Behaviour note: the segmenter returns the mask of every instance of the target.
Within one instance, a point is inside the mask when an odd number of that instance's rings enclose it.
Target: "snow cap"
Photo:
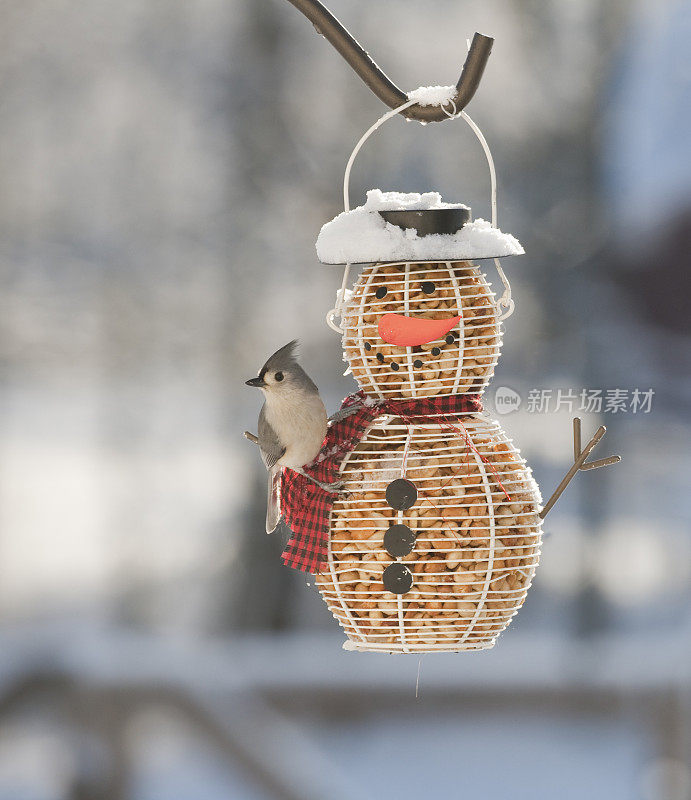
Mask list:
[[[416,193],[382,192],[379,188],[367,191],[367,199],[364,205],[340,214],[321,228],[316,244],[317,254],[321,263],[330,264],[413,261],[456,261],[522,255],[524,250],[516,238],[499,230],[483,219],[468,222],[454,233],[435,233],[424,236],[411,228],[404,229],[384,219],[378,211],[402,211],[444,209],[468,209],[463,204],[445,203],[438,192]]]

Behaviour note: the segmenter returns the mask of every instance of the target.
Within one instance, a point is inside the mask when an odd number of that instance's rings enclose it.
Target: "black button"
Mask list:
[[[434,283],[430,281],[426,281],[421,284],[421,288],[423,292],[428,295],[434,293],[436,288]]]
[[[440,355],[441,351],[439,347],[433,347],[431,351],[432,356],[436,356]]]
[[[413,550],[416,539],[416,535],[408,526],[401,524],[390,526],[384,536],[384,547],[390,555],[396,558],[406,556]]]
[[[401,478],[393,481],[387,486],[385,494],[387,503],[393,508],[397,510],[406,510],[412,507],[415,503],[417,499],[417,489],[411,481]]]
[[[450,333],[446,336],[445,340],[447,344],[453,344],[455,340],[455,335]]]
[[[390,364],[391,369],[395,371],[399,371],[400,367],[398,363],[394,361],[393,360]]]
[[[423,364],[422,360],[418,359],[416,359],[413,363],[413,365],[414,367],[419,369],[420,368],[424,365]]]
[[[382,353],[381,352],[377,352],[376,357],[378,362],[380,363],[384,363],[384,357]]]
[[[379,299],[383,299],[387,294],[387,288],[384,286],[380,286],[380,287],[376,289],[375,296]]]
[[[409,569],[403,564],[397,562],[391,564],[384,570],[382,578],[385,588],[392,593],[401,595],[407,593],[411,589],[413,581],[413,576]]]
[[[369,342],[365,342],[364,345],[364,349],[369,352],[372,348],[371,344]]]

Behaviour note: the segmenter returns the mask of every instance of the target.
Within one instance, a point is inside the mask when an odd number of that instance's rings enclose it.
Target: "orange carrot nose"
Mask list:
[[[413,317],[392,313],[387,313],[379,318],[378,329],[380,337],[389,344],[400,346],[419,346],[440,339],[459,323],[461,317],[457,316],[444,319],[430,319]]]

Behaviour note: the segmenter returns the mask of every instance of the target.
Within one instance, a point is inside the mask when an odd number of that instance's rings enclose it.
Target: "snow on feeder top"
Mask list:
[[[363,205],[342,213],[322,227],[316,243],[317,254],[321,263],[332,264],[386,262],[462,261],[522,255],[524,251],[519,241],[509,233],[504,233],[483,218],[472,221],[471,208],[459,203],[445,203],[438,192],[414,193],[382,192],[379,188],[367,191],[367,200]]]

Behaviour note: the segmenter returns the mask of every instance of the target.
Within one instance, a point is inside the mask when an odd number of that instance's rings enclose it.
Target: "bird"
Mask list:
[[[328,420],[326,410],[317,387],[297,361],[296,354],[299,341],[293,340],[282,347],[269,357],[255,378],[245,381],[246,385],[260,389],[264,396],[264,402],[259,415],[257,437],[245,431],[246,437],[258,444],[263,462],[269,472],[266,529],[267,533],[272,533],[280,522],[279,486],[282,467],[288,467],[327,491],[338,492],[341,484],[322,483],[306,473],[303,467],[315,459],[321,449],[327,430]]]

